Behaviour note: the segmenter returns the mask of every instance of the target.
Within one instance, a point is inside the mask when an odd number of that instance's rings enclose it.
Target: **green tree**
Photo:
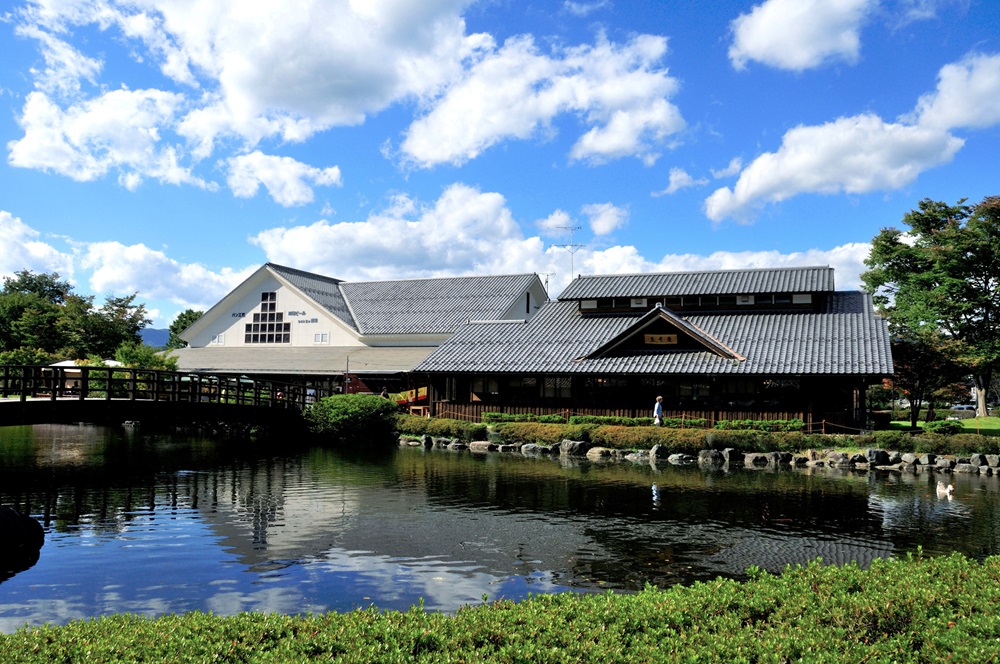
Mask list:
[[[986,392],[1000,361],[1000,197],[988,197],[974,206],[965,205],[964,199],[953,205],[926,199],[904,216],[903,223],[909,227],[908,232],[886,227],[873,239],[871,253],[865,262],[870,269],[862,275],[866,288],[873,293],[875,302],[885,310],[893,329],[907,338],[938,334],[957,343],[958,359],[972,376],[977,388],[979,416],[986,416]]]
[[[127,342],[141,343],[140,331],[147,325],[151,323],[144,304],[136,304],[137,292],[131,295],[120,297],[108,296],[106,303],[89,317],[86,323],[88,352],[103,357],[111,357],[120,345]]]
[[[892,385],[901,390],[910,402],[910,426],[916,429],[920,411],[926,401],[928,405],[927,421],[933,420],[934,403],[936,395],[965,374],[965,368],[957,358],[962,349],[958,343],[930,331],[905,337],[898,337],[892,340],[892,352],[895,372]]]
[[[177,371],[177,358],[165,353],[159,353],[153,347],[140,342],[125,342],[116,349],[114,357],[123,366],[129,368],[153,369]]]
[[[42,274],[35,274],[28,270],[22,270],[15,273],[15,277],[4,277],[3,284],[0,294],[10,294],[15,293],[34,294],[46,301],[56,304],[62,304],[73,288],[68,282],[61,280],[58,273]]]
[[[192,309],[188,309],[178,314],[169,327],[169,337],[166,346],[168,350],[184,348],[189,344],[180,338],[180,334],[201,317],[204,313]]]

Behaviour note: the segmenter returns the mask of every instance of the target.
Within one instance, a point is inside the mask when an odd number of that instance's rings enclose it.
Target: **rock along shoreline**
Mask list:
[[[505,444],[488,441],[461,442],[457,439],[425,435],[418,437],[402,435],[399,440],[400,446],[457,451],[467,450],[474,453],[497,453],[518,454],[533,457],[574,458],[598,462],[667,463],[680,466],[697,466],[708,469],[725,468],[769,469],[824,468],[848,470],[871,470],[920,473],[934,472],[979,475],[1000,475],[1000,455],[984,454],[973,454],[966,456],[906,453],[879,449],[868,449],[863,453],[850,454],[833,450],[810,450],[804,453],[776,452],[746,452],[734,448],[701,450],[697,455],[673,453],[658,445],[648,450],[623,450],[597,446],[583,441],[564,440],[551,446],[532,444]]]

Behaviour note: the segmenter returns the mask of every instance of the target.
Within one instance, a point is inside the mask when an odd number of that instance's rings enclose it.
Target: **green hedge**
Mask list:
[[[800,419],[782,420],[759,420],[744,419],[740,420],[719,420],[714,426],[715,429],[724,430],[743,430],[766,431],[771,432],[784,431],[788,432],[801,431],[805,428],[805,423]]]
[[[64,662],[287,662],[334,661],[348,664],[378,662],[543,662],[549,663],[714,662],[996,662],[1000,625],[1000,558],[992,557],[980,563],[956,553],[946,557],[926,558],[912,554],[900,559],[876,559],[866,571],[854,563],[839,567],[810,563],[772,575],[751,567],[748,581],[717,580],[663,589],[648,587],[639,593],[540,594],[519,602],[505,600],[462,608],[452,615],[413,608],[405,612],[360,609],[352,612],[299,616],[247,613],[222,618],[199,612],[154,618],[125,614],[28,629],[0,636],[0,657],[5,664]]]
[[[488,429],[486,424],[443,418],[429,418],[406,414],[402,414],[397,417],[396,424],[399,433],[414,436],[428,435],[435,437],[455,438],[465,442],[470,442],[476,440],[486,440],[488,435]]]
[[[490,424],[494,423],[517,422],[535,422],[553,424],[567,424],[566,418],[561,415],[555,414],[544,415],[528,414],[514,414],[495,412],[484,412],[482,415],[482,422]]]

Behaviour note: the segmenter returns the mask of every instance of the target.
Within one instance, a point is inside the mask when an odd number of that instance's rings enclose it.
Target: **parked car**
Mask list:
[[[964,411],[969,410],[973,411],[976,410],[976,406],[968,404],[958,404],[951,406],[950,410],[962,410]]]

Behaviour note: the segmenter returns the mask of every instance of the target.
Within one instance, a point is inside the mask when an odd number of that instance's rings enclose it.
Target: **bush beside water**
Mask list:
[[[277,662],[318,660],[344,662],[639,662],[680,661],[745,662],[823,661],[828,662],[996,662],[1000,635],[1000,557],[977,562],[957,554],[936,558],[879,559],[864,571],[854,563],[842,567],[822,566],[819,561],[771,575],[751,567],[749,581],[718,580],[662,590],[650,587],[636,594],[540,594],[519,602],[505,601],[466,607],[453,616],[414,608],[406,612],[366,610],[294,617],[274,614],[239,614],[229,618],[196,613],[149,618],[133,615],[115,615],[58,626],[21,629],[10,635],[0,635],[0,655],[6,664],[64,661]]]
[[[379,445],[392,440],[397,427],[397,417],[399,409],[396,403],[376,395],[347,394],[324,397],[309,406],[304,412],[304,417],[310,430],[314,433],[339,440],[351,439]]]

